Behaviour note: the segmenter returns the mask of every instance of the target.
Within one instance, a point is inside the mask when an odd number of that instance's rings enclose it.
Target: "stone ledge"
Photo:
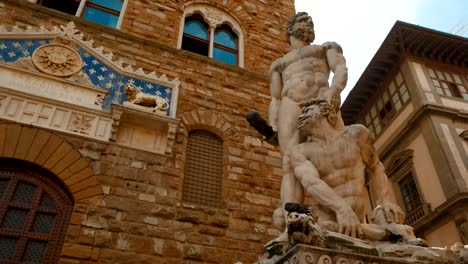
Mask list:
[[[377,264],[381,263],[390,264],[399,264],[414,263],[414,261],[397,260],[362,254],[352,253],[304,245],[298,244],[292,248],[289,252],[274,263],[277,264],[369,264]]]
[[[424,247],[398,243],[379,243],[374,246],[378,252],[378,256],[355,252],[309,246],[304,244],[297,244],[284,255],[282,256],[260,262],[262,264],[410,264],[448,264],[450,263],[455,264],[468,263],[468,247],[458,243],[450,247],[441,248],[433,247]]]

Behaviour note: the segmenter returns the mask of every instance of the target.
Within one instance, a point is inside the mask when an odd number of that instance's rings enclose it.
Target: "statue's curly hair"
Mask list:
[[[310,17],[307,12],[298,12],[297,14],[293,16],[288,19],[288,23],[286,29],[286,36],[288,40],[291,35],[296,37],[302,40],[306,41],[310,43],[314,41],[315,38],[314,25],[311,18],[310,23],[306,24],[308,28],[303,26],[298,28],[295,28],[295,24],[300,22],[296,20],[301,17],[306,16]]]
[[[313,99],[299,104],[302,109],[302,113],[299,118],[300,119],[312,118],[313,117],[310,113],[309,110],[318,106],[320,110],[320,116],[327,119],[328,123],[332,126],[335,126],[335,124],[337,120],[337,116],[336,112],[331,104],[329,104],[326,100],[318,99]]]

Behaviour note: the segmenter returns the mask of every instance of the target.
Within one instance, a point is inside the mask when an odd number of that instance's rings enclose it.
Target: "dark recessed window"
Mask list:
[[[72,15],[76,15],[80,2],[81,1],[73,0],[42,0],[38,2],[38,3],[44,6],[64,12]]]
[[[187,146],[185,166],[185,171],[182,196],[182,201],[208,206],[219,207],[221,203],[222,165],[223,167],[223,151],[222,140],[217,136],[207,131],[201,130],[196,130],[189,134]]]
[[[111,27],[117,27],[123,6],[124,0],[39,0],[38,3],[44,6],[74,15],[80,16],[88,20],[104,25]],[[82,2],[83,6],[81,11],[79,7]]]
[[[407,214],[409,214],[415,210],[422,205],[422,204],[418,190],[412,174],[410,173],[406,176],[400,181],[398,183],[402,197],[403,201]]]
[[[51,180],[55,175],[39,173],[40,169],[34,167],[28,168],[28,164],[22,164],[17,167],[10,166],[6,167],[0,167],[0,263],[56,263],[62,246],[65,233],[73,206],[73,202],[68,193],[58,184]]]

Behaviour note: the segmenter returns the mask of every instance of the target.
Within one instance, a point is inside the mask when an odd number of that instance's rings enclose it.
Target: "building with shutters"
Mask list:
[[[261,139],[245,120],[246,113],[253,108],[266,117],[269,103],[268,70],[272,61],[286,52],[288,47],[283,31],[287,18],[294,14],[294,1],[226,1],[61,0],[2,0],[0,8],[0,262],[17,263],[202,263],[254,263],[262,253],[264,243],[280,233],[271,224],[273,209],[279,206],[281,164],[279,151]]]
[[[368,127],[375,138],[375,146],[386,169],[386,173],[393,187],[393,196],[395,200],[406,213],[406,223],[414,226],[416,235],[427,240],[431,246],[449,246],[457,242],[468,243],[467,209],[468,205],[468,42],[465,38],[397,21],[342,106],[341,110],[345,124],[360,123]],[[371,193],[371,205],[376,202],[372,197],[377,197]]]

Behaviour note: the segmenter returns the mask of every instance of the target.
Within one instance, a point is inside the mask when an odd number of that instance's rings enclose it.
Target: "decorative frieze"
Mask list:
[[[85,110],[73,109],[50,102],[50,103],[28,98],[29,96],[22,94],[13,95],[2,89],[0,91],[0,118],[15,121],[21,123],[30,124],[63,132],[80,135],[99,140],[108,141],[111,135],[112,119],[108,117],[108,114],[99,115],[91,112],[86,112]]]
[[[11,67],[7,65],[0,65],[0,87],[6,88],[17,91],[50,99],[56,100],[83,107],[85,107],[97,110],[102,110],[102,105],[96,104],[106,95],[106,91],[95,87],[80,85],[61,79],[56,79],[42,74],[38,74]]]
[[[132,65],[120,58],[115,58],[112,52],[105,52],[105,48],[101,46],[95,47],[93,39],[89,38],[85,41],[85,35],[75,28],[74,22],[59,27],[55,26],[51,29],[29,26],[25,28],[16,25],[10,29],[0,26],[0,63],[7,63],[14,66],[20,61],[25,64],[24,60],[32,60],[35,67],[40,71],[54,76],[71,78],[77,75],[86,76],[93,85],[108,91],[108,97],[103,100],[102,109],[110,112],[110,104],[123,104],[125,97],[124,83],[131,81],[144,93],[158,96],[167,100],[168,107],[166,112],[168,116],[175,117],[177,104],[178,91],[180,83],[177,79],[170,79],[164,74],[158,76],[155,72],[146,73],[142,68]],[[73,80],[81,80],[79,77]]]

